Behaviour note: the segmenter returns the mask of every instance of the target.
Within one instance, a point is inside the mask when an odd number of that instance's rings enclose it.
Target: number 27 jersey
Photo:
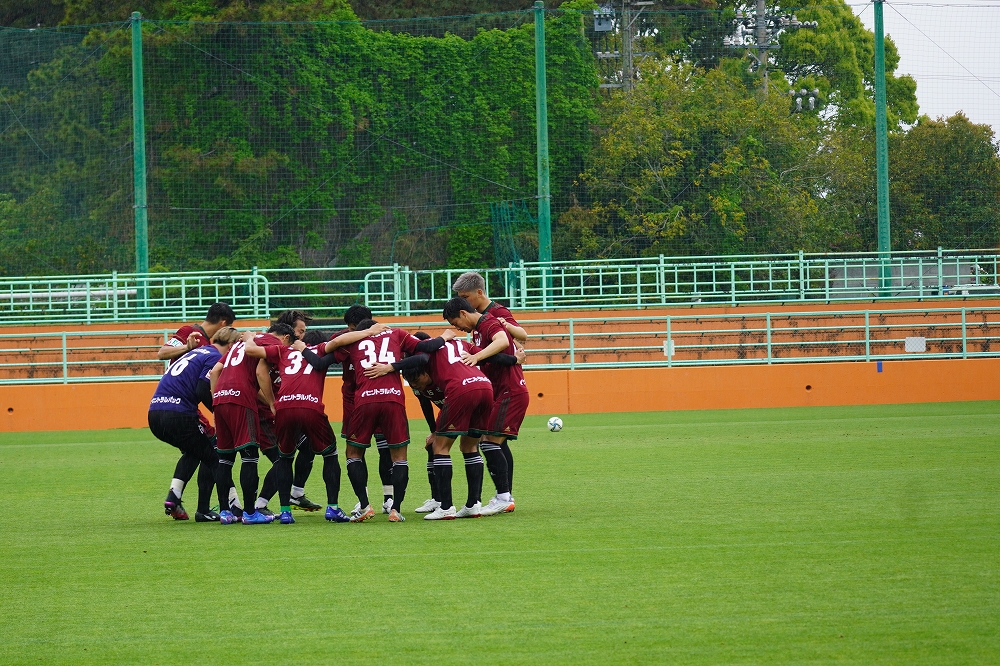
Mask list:
[[[403,353],[412,354],[420,340],[400,329],[389,329],[379,334],[364,339],[352,345],[337,349],[335,359],[339,361],[350,359],[355,369],[357,385],[355,391],[355,407],[374,402],[393,402],[405,404],[402,386],[398,373],[393,373],[374,379],[366,377],[363,372],[376,364],[390,364],[401,359]]]

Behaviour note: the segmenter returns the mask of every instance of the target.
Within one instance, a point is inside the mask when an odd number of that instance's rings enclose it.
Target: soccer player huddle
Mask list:
[[[182,451],[163,508],[176,521],[190,518],[181,503],[185,487],[197,470],[198,502],[195,521],[233,524],[295,523],[292,507],[313,512],[323,508],[306,497],[304,488],[316,455],[323,458],[322,476],[327,496],[325,519],[332,522],[364,522],[376,516],[368,495],[368,470],[364,453],[376,442],[383,493],[382,511],[390,522],[404,522],[403,505],[409,481],[407,454],[410,440],[403,389],[403,379],[418,398],[431,433],[424,440],[431,497],[415,510],[429,521],[507,514],[516,507],[511,492],[514,464],[509,442],[516,439],[530,399],[521,366],[527,334],[505,307],[487,298],[483,276],[471,271],[460,276],[452,286],[457,296],[444,304],[443,317],[453,327],[434,337],[422,332],[412,334],[375,322],[368,307],[353,305],[344,314],[345,329],[331,335],[307,328],[312,318],[297,310],[284,311],[265,333],[235,330],[233,309],[219,302],[211,307],[202,325],[182,326],[158,352],[158,358],[171,362],[150,402],[148,422],[154,436]],[[341,438],[345,440],[347,476],[358,501],[349,515],[339,507],[342,472],[337,441],[322,401],[326,374],[333,365],[341,367],[343,410]],[[457,439],[463,456],[468,489],[465,503],[456,511],[453,499],[451,450]],[[486,467],[497,492],[484,506],[481,494]],[[257,469],[261,452],[272,462],[262,484]],[[237,454],[241,458],[238,492],[232,476]],[[199,412],[199,403],[214,413],[215,427]],[[278,515],[267,507],[276,493],[280,507]],[[221,511],[209,508],[215,491]],[[457,336],[455,329],[471,335],[471,343]]]

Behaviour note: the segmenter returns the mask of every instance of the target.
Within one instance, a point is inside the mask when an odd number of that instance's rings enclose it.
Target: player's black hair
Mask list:
[[[289,336],[289,342],[294,342],[297,338],[293,328],[291,325],[284,323],[275,323],[266,331],[279,337],[285,335]]]
[[[301,339],[306,345],[311,346],[321,344],[329,340],[329,335],[327,332],[317,329],[310,329],[305,332]]]
[[[228,304],[219,302],[212,305],[206,314],[205,321],[211,324],[217,324],[221,322],[228,326],[235,322],[236,316],[233,310]]]
[[[415,337],[418,339],[423,340],[427,340],[431,338],[431,336],[425,332],[421,331],[416,331],[418,332],[413,333],[413,337]]]
[[[301,311],[297,310],[286,310],[279,315],[276,320],[276,323],[282,323],[290,325],[294,328],[296,322],[300,320],[305,322],[307,325],[312,321],[312,317]]]
[[[421,375],[428,374],[427,371],[426,366],[419,366],[417,367],[407,367],[401,370],[400,373],[407,383],[412,384],[418,380]]]
[[[365,306],[356,304],[351,306],[345,313],[344,318],[345,323],[349,326],[353,325],[357,326],[361,321],[372,319],[372,313],[370,309]]]
[[[443,318],[450,321],[460,316],[461,312],[477,313],[476,309],[465,299],[460,297],[454,297],[445,304],[443,311]]]
[[[369,317],[358,322],[355,330],[366,330],[378,323]]]

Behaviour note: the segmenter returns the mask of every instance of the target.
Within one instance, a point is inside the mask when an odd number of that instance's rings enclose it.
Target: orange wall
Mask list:
[[[883,361],[883,372],[878,372],[876,362],[862,362],[670,368],[530,371],[526,374],[531,395],[529,414],[558,415],[585,413],[828,405],[916,403],[1000,399],[1000,359]],[[101,384],[0,386],[0,432],[16,432],[146,427],[146,413],[155,382]],[[326,406],[332,422],[339,423],[341,417],[340,378],[329,378],[326,389]],[[416,399],[408,394],[407,407],[411,419],[422,418]]]

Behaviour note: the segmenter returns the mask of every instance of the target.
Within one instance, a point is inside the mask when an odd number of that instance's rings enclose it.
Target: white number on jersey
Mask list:
[[[224,367],[238,366],[242,362],[245,356],[245,345],[242,341],[238,341],[233,346],[227,355]]]
[[[188,365],[190,361],[198,353],[194,352],[189,352],[176,361],[170,366],[169,373],[173,376],[179,376],[185,369]]]
[[[304,362],[305,360],[301,352],[297,351],[291,351],[288,356],[289,366],[284,369],[284,374],[289,375],[297,374],[304,367],[305,369],[303,374],[310,374],[313,370],[313,366],[307,362]]]
[[[382,340],[381,348],[376,356],[375,350],[376,346],[374,341],[370,339],[366,339],[359,342],[359,349],[366,354],[366,358],[361,361],[362,368],[367,369],[373,367],[376,363],[389,364],[396,362],[395,354],[389,350],[389,338],[385,336]]]
[[[445,347],[447,350],[449,363],[452,364],[461,362],[461,354],[463,350],[461,340],[456,339],[445,343]]]

